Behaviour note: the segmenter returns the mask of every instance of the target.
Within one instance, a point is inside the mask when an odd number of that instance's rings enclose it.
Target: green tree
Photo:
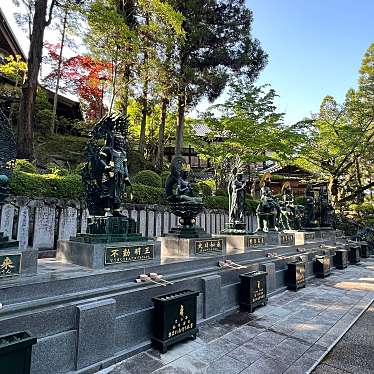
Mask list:
[[[374,186],[371,176],[373,172],[374,152],[374,97],[373,93],[374,71],[374,44],[372,44],[364,56],[360,70],[359,85],[356,91],[352,89],[348,90],[345,101],[342,105],[338,104],[332,96],[326,96],[321,105],[319,113],[309,120],[303,121],[304,129],[307,139],[300,147],[296,160],[297,164],[316,171],[330,180],[330,191],[335,205],[344,204],[354,201],[362,201],[364,197],[364,192]]]
[[[230,75],[245,75],[251,80],[255,79],[266,63],[267,57],[265,53],[261,48],[259,42],[251,37],[252,12],[246,8],[244,0],[171,0],[171,5],[184,16],[183,27],[186,33],[184,42],[179,46],[176,57],[178,69],[175,73],[178,79],[177,96],[178,116],[176,136],[176,153],[180,155],[184,141],[184,123],[186,111],[196,105],[200,98],[205,97],[212,102],[220,95],[228,82]]]
[[[225,159],[239,154],[243,161],[250,163],[267,160],[271,158],[278,160],[288,159],[294,152],[294,145],[298,143],[301,136],[293,126],[288,127],[283,124],[283,113],[278,113],[274,104],[276,94],[274,90],[264,86],[255,86],[246,78],[232,80],[227,100],[222,104],[214,105],[197,120],[205,125],[208,130],[206,137],[199,136],[194,130],[196,123],[191,126],[189,137],[200,155],[211,160],[215,168],[217,180],[225,166]]]

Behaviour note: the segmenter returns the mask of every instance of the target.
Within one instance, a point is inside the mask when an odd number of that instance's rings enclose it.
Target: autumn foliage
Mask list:
[[[84,112],[86,120],[90,122],[100,118],[107,110],[103,102],[103,98],[110,85],[110,77],[111,63],[95,60],[92,56],[78,54],[72,57],[63,59],[60,71],[60,91],[71,94],[78,97],[81,102],[81,106]],[[44,43],[47,50],[47,60],[53,68],[43,81],[49,88],[55,88],[56,81],[58,72],[57,65],[59,57],[59,50],[60,46],[57,44]]]

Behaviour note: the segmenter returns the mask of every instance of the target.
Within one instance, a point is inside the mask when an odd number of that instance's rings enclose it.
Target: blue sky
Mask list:
[[[374,40],[374,0],[246,0],[247,6],[253,11],[254,19],[252,34],[259,39],[263,47],[269,55],[269,62],[260,77],[259,83],[270,83],[280,96],[277,103],[279,110],[286,113],[286,122],[294,122],[299,120],[313,112],[318,112],[321,100],[328,94],[333,96],[339,101],[343,101],[346,92],[350,87],[357,88],[358,71],[365,51]]]
[[[339,102],[343,101],[346,91],[357,86],[358,72],[363,55],[374,39],[374,0],[247,0],[247,6],[253,11],[254,19],[252,34],[259,39],[263,47],[269,55],[269,62],[259,78],[259,84],[269,83],[277,92],[279,96],[277,103],[279,111],[286,113],[286,123],[292,123],[318,111],[320,103],[327,94],[334,96]],[[28,41],[15,24],[13,14],[16,9],[11,0],[0,0],[1,6],[26,51]],[[209,105],[204,100],[196,109],[202,111]],[[52,42],[54,38],[53,33],[48,32],[46,38]],[[222,101],[226,95],[217,100]]]

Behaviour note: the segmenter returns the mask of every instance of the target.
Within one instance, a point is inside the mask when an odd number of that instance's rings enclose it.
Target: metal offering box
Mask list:
[[[199,295],[199,291],[184,290],[181,291],[152,298],[153,303],[154,301],[154,327],[153,331],[154,335],[152,341],[157,348],[160,349],[161,353],[166,353],[168,346],[191,337],[195,338],[198,331],[196,324],[197,320],[197,296]]]

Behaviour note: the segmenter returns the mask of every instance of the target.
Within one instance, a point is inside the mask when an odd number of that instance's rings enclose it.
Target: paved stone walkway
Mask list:
[[[100,372],[114,374],[190,374],[198,373],[211,374],[258,374],[286,373],[291,374],[307,373],[345,332],[374,298],[374,259],[369,259],[356,266],[350,266],[344,270],[335,270],[330,277],[323,279],[312,279],[307,283],[307,287],[296,292],[286,291],[270,298],[268,305],[257,309],[253,314],[237,311],[223,319],[200,327],[199,337],[194,341],[190,341],[170,347],[165,355],[153,349],[141,353]]]
[[[364,313],[319,365],[313,373],[318,374],[326,374],[331,373],[340,374],[348,374],[352,373],[367,374],[374,373],[374,363],[373,359],[374,353],[374,335],[373,331],[374,321],[374,302]]]

